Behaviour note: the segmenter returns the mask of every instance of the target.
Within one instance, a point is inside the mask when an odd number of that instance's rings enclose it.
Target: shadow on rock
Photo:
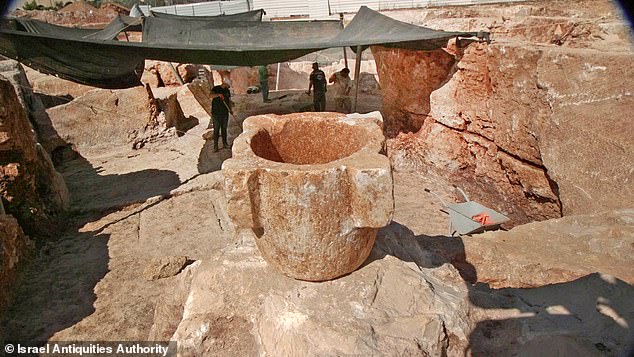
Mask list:
[[[220,170],[223,162],[227,159],[231,157],[232,153],[230,148],[221,148],[218,152],[214,152],[213,143],[213,139],[209,140],[206,140],[200,152],[197,165],[198,171],[201,175],[202,174],[208,173]],[[218,146],[222,147],[221,142]]]
[[[96,295],[94,291],[97,284],[108,272],[109,257],[107,244],[110,236],[106,234],[76,233],[76,234],[45,245],[31,263],[21,272],[15,293],[19,298],[8,310],[2,320],[0,328],[0,340],[30,343],[45,341],[56,333],[76,324],[95,312]]]
[[[509,311],[515,311],[511,317],[487,319],[478,322],[470,335],[470,345],[465,355],[481,356],[502,355],[580,356],[609,355],[625,356],[628,343],[632,336],[631,327],[634,322],[634,286],[610,276],[594,273],[569,282],[544,286],[536,288],[508,288],[496,290],[477,285],[470,290],[470,300],[476,306],[492,310],[496,316],[510,315]]]
[[[460,237],[415,235],[407,226],[394,222],[379,231],[373,251],[364,266],[389,254],[405,262],[414,262],[419,268],[435,268],[447,263],[453,265],[461,275],[468,290],[471,309],[472,326],[467,348],[463,355],[482,356],[532,356],[536,355],[551,356],[573,355],[578,356],[611,355],[629,356],[626,351],[634,336],[631,327],[634,323],[634,286],[611,276],[594,273],[569,282],[549,285],[533,288],[514,288],[492,289],[487,284],[477,283],[477,268],[468,262],[463,242]]]
[[[102,167],[93,167],[90,162],[81,156],[74,160],[65,162],[60,167],[71,194],[71,209],[77,211],[109,210],[144,201],[149,198],[167,194],[181,184],[179,177],[175,172],[168,170],[148,169],[122,174],[113,174],[101,175]]]

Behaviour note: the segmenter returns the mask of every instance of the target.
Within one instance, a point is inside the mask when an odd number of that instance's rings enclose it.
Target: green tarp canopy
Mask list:
[[[173,62],[241,66],[255,66],[288,61],[322,49],[337,47],[351,47],[377,45],[401,48],[429,50],[445,46],[448,39],[459,36],[470,37],[477,35],[471,32],[444,32],[404,23],[380,14],[363,6],[344,30],[338,21],[281,21],[277,22],[176,20],[172,19],[147,17],[143,25],[143,42],[127,42],[111,40],[98,40],[38,33],[30,33],[9,28],[0,29],[0,53],[38,70],[80,83],[105,88],[123,88],[138,85],[144,59],[160,60]]]
[[[263,9],[256,10],[245,12],[227,15],[205,16],[195,16],[172,14],[150,10],[151,15],[155,17],[167,19],[183,20],[222,21],[262,21],[262,18],[265,13]]]
[[[118,34],[125,30],[136,31],[141,30],[142,19],[119,15],[109,23],[105,28],[95,29],[65,27],[47,23],[42,21],[24,18],[7,18],[2,20],[2,29],[22,31],[37,34],[48,35],[61,38],[78,39],[107,40],[112,40],[117,38]]]

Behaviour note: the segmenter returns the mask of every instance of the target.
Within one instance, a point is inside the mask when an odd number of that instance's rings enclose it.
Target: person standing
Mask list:
[[[229,146],[227,140],[227,129],[229,117],[229,113],[234,114],[231,108],[232,104],[230,98],[231,94],[227,83],[223,83],[222,85],[215,86],[211,89],[212,95],[212,109],[211,107],[214,135],[214,152],[219,152],[218,140],[219,142],[219,136],[222,136],[223,148],[228,148]]]
[[[260,90],[262,94],[264,104],[265,103],[269,103],[272,101],[267,97],[269,96],[268,77],[268,69],[266,65],[260,65],[262,66],[258,66],[258,74],[260,86]]]
[[[325,111],[326,103],[326,95],[327,87],[326,76],[324,72],[319,69],[317,61],[312,64],[313,70],[310,75],[309,80],[309,87],[307,93],[309,96],[311,93],[311,89],[314,88],[313,99],[314,106],[314,110],[317,112]]]
[[[336,110],[341,110],[346,113],[350,113],[351,109],[351,104],[350,91],[352,88],[352,81],[349,76],[350,70],[347,68],[343,68],[342,70],[333,74],[329,79],[329,83],[334,83],[335,89],[335,104]]]

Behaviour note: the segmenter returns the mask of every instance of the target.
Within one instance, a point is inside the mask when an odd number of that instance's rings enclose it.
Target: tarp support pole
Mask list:
[[[346,47],[341,48],[343,49],[344,63],[346,68],[350,68],[348,66],[348,62],[346,50]],[[339,13],[340,21],[342,28],[344,28],[343,24],[344,22],[344,17],[343,13]]]
[[[277,65],[276,80],[275,91],[278,91],[279,87],[280,68],[280,64],[278,61]]]
[[[182,78],[171,62],[167,62],[170,68],[178,81],[180,85],[184,85],[184,82]]]
[[[361,45],[358,45],[357,47],[355,64],[354,91],[354,97],[352,105],[352,112],[357,112],[357,105],[358,97],[359,83],[360,71],[362,52],[363,50]]]

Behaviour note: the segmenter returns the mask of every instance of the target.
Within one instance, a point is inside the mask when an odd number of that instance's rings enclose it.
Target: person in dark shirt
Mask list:
[[[214,152],[219,152],[218,142],[219,136],[222,136],[223,148],[228,148],[229,146],[227,139],[227,128],[229,117],[229,113],[233,114],[232,108],[232,103],[230,99],[231,94],[227,83],[223,83],[222,85],[215,86],[211,89],[212,95],[212,101],[211,106],[214,135]]]
[[[325,111],[326,103],[326,95],[327,87],[326,76],[324,72],[319,69],[317,61],[312,66],[313,70],[309,78],[309,88],[307,92],[310,95],[312,87],[314,90],[313,98],[314,108],[316,112]]]

